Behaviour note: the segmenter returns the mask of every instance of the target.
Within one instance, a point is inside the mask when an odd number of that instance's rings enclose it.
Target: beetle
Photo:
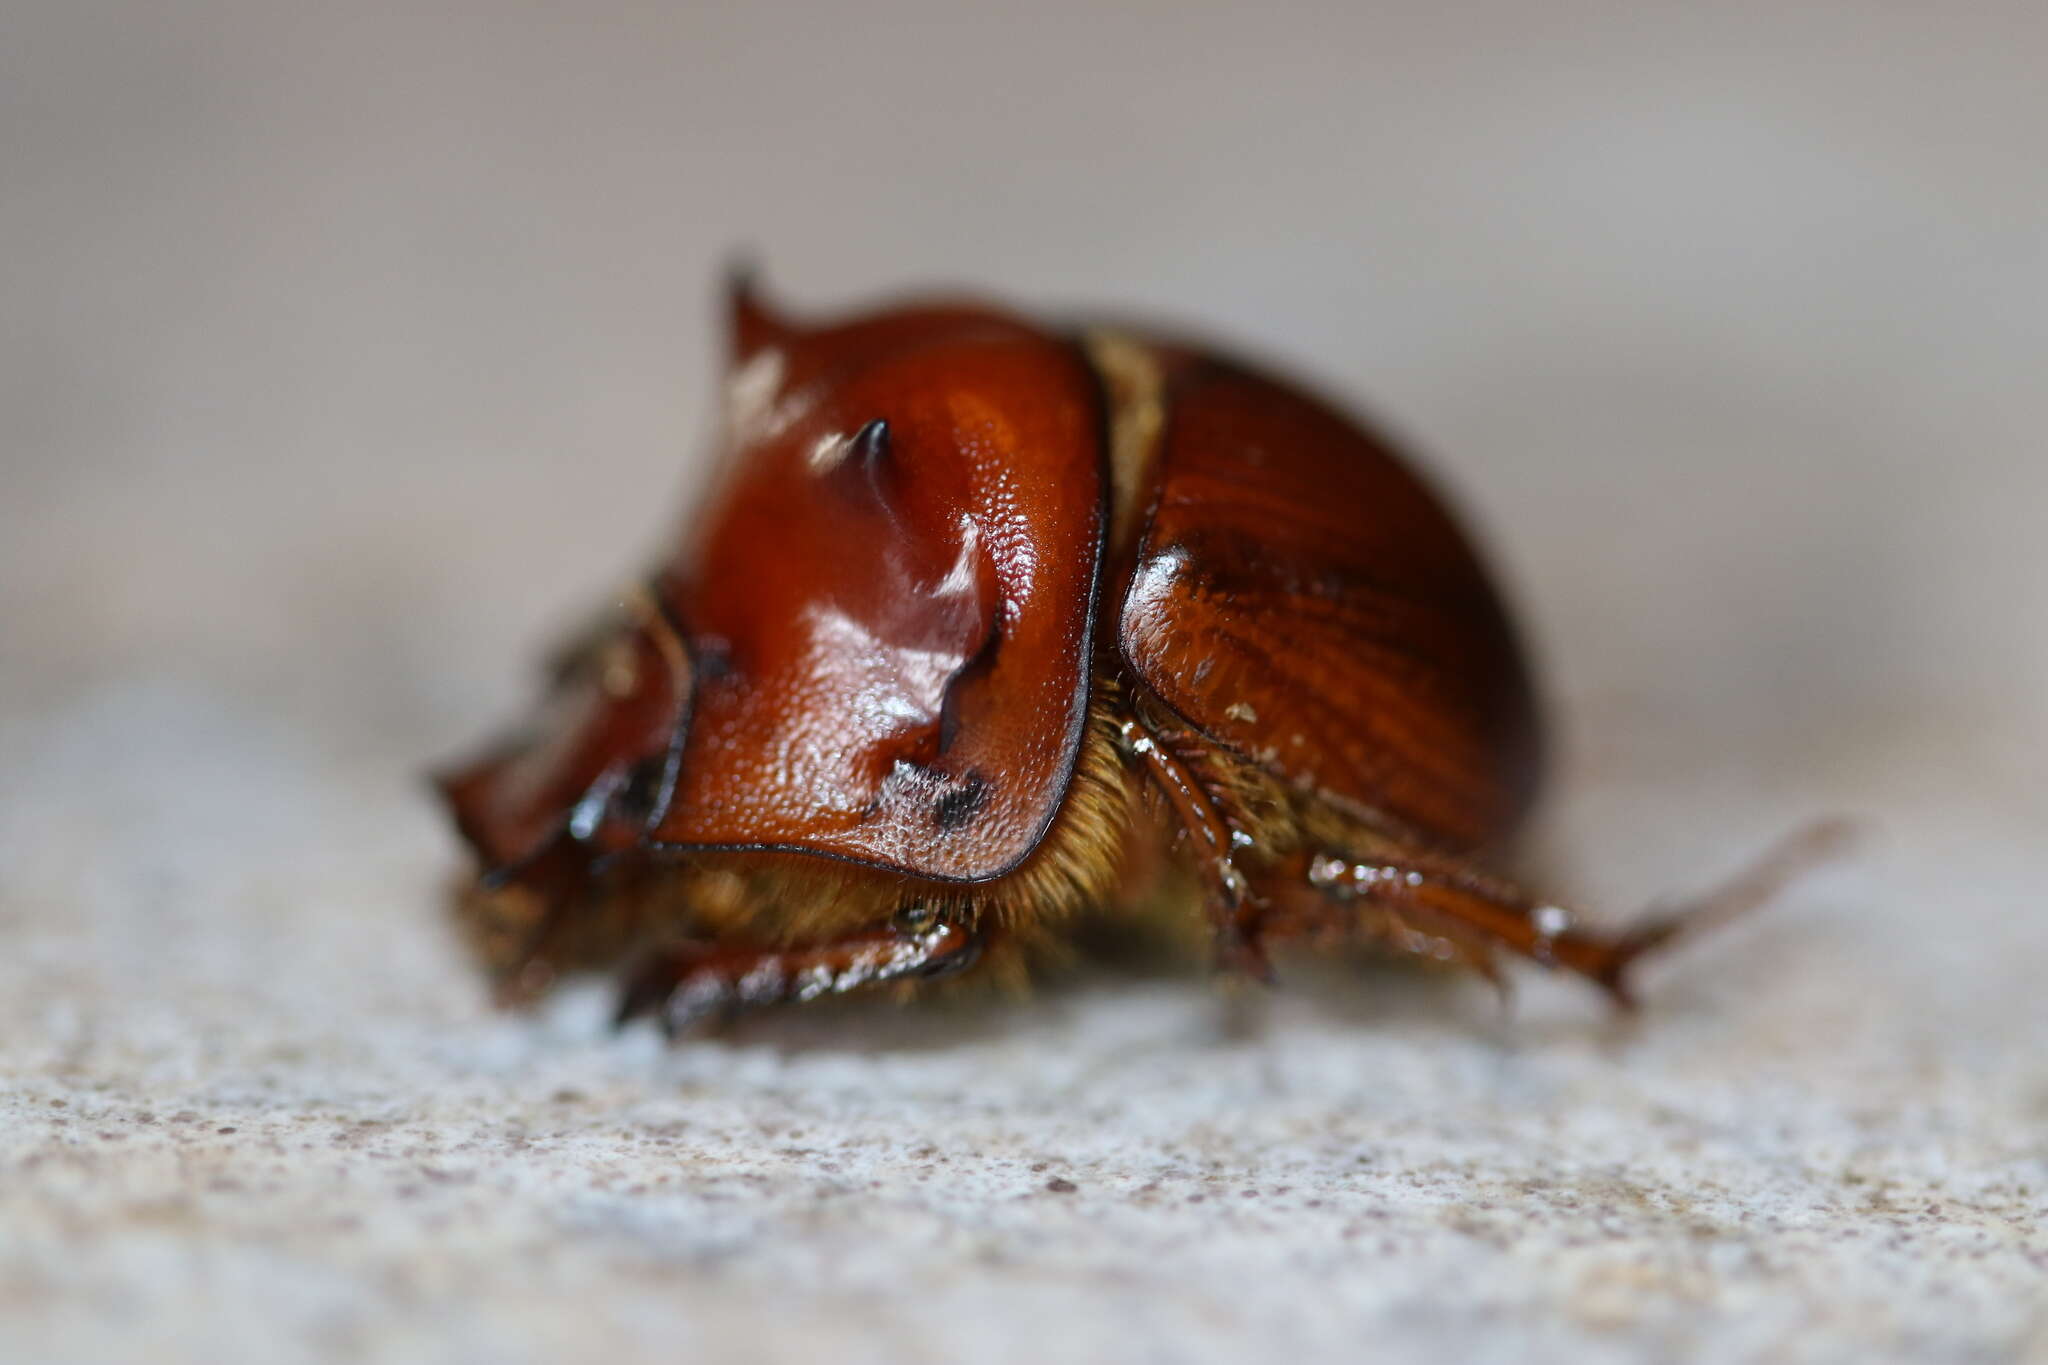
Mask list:
[[[625,966],[620,1021],[651,1013],[672,1031],[735,1009],[977,972],[1016,979],[1090,917],[1136,915],[1174,886],[1183,912],[1205,916],[1222,964],[1263,978],[1271,945],[1373,942],[1498,976],[1503,951],[1584,977],[1626,1004],[1630,966],[1706,915],[1671,915],[1606,935],[1498,873],[1485,861],[1522,823],[1537,789],[1543,749],[1532,669],[1488,567],[1446,503],[1382,437],[1299,386],[1210,348],[1141,329],[1049,326],[975,298],[926,297],[820,323],[792,319],[743,276],[729,287],[729,358],[717,477],[670,550],[587,637],[559,656],[539,721],[436,779],[481,868],[457,896],[461,914],[508,997],[527,997],[567,969]],[[1812,837],[1767,859],[1710,909],[1761,899],[1811,850]]]

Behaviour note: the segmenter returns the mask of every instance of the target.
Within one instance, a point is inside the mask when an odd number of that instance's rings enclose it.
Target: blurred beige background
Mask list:
[[[1196,5],[198,4],[0,4],[0,1355],[23,1358],[560,1358],[1045,1359],[1354,1358],[1362,1342],[1414,1359],[1997,1358],[2048,1353],[2045,796],[2048,356],[2048,13],[2038,6]],[[1620,1038],[1580,994],[1533,979],[1506,1020],[1480,992],[1320,981],[1225,1029],[1200,981],[1095,982],[983,1014],[767,1022],[676,1054],[603,1032],[594,993],[529,1022],[491,1016],[436,916],[453,851],[413,777],[522,698],[534,649],[674,523],[707,419],[718,268],[747,248],[792,305],[827,309],[916,284],[966,283],[1036,308],[1137,310],[1202,327],[1290,365],[1404,430],[1489,532],[1545,656],[1563,741],[1542,847],[1566,889],[1616,908],[1699,882],[1809,813],[1856,811],[1881,831],[1861,858],[1658,976],[1641,1036]]]

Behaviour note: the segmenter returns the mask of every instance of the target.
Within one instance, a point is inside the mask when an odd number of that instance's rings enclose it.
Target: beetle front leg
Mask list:
[[[1578,928],[1574,913],[1540,899],[1508,882],[1441,855],[1412,850],[1365,858],[1327,852],[1297,855],[1278,870],[1283,880],[1256,932],[1263,938],[1354,937],[1366,927],[1397,948],[1473,967],[1499,983],[1493,955],[1503,949],[1545,966],[1573,972],[1601,987],[1617,1005],[1631,1009],[1635,1002],[1627,979],[1630,968],[1645,955],[1763,904],[1799,874],[1841,849],[1851,831],[1843,822],[1827,821],[1803,828],[1771,849],[1726,884],[1674,911],[1653,915],[1634,927],[1609,935]],[[1360,910],[1377,917],[1369,926],[1359,923]]]
[[[971,966],[980,956],[982,935],[930,906],[912,906],[879,926],[814,944],[774,948],[711,944],[685,945],[667,949],[628,976],[614,1022],[621,1026],[640,1016],[654,1015],[672,1038],[707,1018],[757,1006],[806,1002],[877,985],[949,975]]]

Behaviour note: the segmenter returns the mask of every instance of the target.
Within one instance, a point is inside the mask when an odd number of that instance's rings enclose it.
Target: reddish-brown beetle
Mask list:
[[[1443,505],[1379,439],[1291,385],[1191,345],[1115,328],[1052,331],[977,301],[921,301],[818,327],[779,317],[742,281],[732,292],[723,471],[705,509],[612,621],[562,660],[542,725],[440,780],[456,821],[486,868],[460,904],[510,993],[529,993],[563,969],[633,962],[620,1017],[653,1011],[672,1028],[718,1011],[981,969],[1015,973],[1085,916],[1133,913],[1178,869],[1231,964],[1263,974],[1268,943],[1373,940],[1492,973],[1499,948],[1583,975],[1623,1000],[1628,965],[1686,921],[1667,917],[1610,938],[1474,863],[1518,824],[1535,790],[1541,748],[1533,688],[1514,630],[1475,550]],[[1763,894],[1790,864],[1770,860],[1718,908]]]

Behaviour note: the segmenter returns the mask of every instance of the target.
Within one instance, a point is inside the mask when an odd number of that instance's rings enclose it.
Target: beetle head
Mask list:
[[[636,588],[592,630],[556,658],[549,695],[539,716],[514,739],[436,779],[461,831],[482,856],[494,881],[513,877],[566,839],[594,854],[619,851],[638,843],[673,784],[675,752],[689,696],[691,665],[674,626],[653,594]]]

